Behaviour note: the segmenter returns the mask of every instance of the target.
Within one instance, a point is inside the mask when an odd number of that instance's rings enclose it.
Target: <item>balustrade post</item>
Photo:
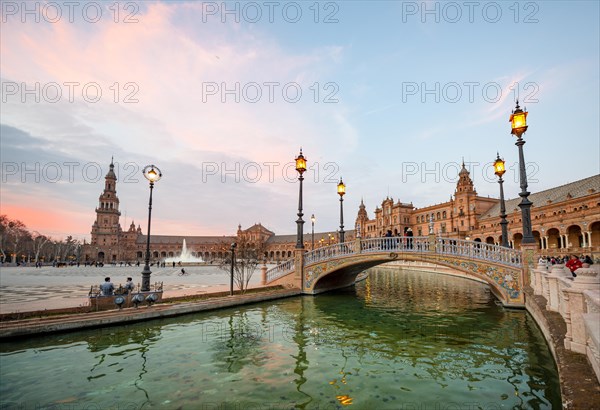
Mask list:
[[[428,236],[428,251],[434,253],[436,252],[436,237],[434,233],[430,233]]]
[[[527,243],[521,244],[522,260],[522,271],[521,278],[523,286],[530,286],[530,281],[531,273],[534,268],[535,255],[538,250],[537,243]]]
[[[265,263],[264,262],[261,268],[261,284],[262,286],[266,285],[267,279],[267,267]]]
[[[295,249],[294,260],[294,281],[299,288],[304,292],[304,253],[305,255],[304,249]]]
[[[361,238],[362,237],[356,237],[355,240],[355,251],[354,253],[358,254],[362,253]]]

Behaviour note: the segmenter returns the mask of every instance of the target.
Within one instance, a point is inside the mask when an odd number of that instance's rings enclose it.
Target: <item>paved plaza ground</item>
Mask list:
[[[127,277],[131,276],[136,286],[141,283],[141,272],[143,267],[117,266],[106,265],[102,267],[79,267],[73,266],[57,268],[48,266],[43,268],[4,266],[0,267],[0,314],[82,306],[88,306],[87,295],[92,285],[98,285],[103,282],[105,277],[109,276],[116,287],[125,283]],[[185,266],[186,275],[180,276],[180,267],[152,268],[151,283],[164,282],[164,298],[229,290],[230,275],[216,266]],[[258,286],[261,278],[260,269],[256,269],[250,281],[250,287]]]

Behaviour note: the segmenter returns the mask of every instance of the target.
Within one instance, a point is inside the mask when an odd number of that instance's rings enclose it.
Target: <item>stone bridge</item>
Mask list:
[[[297,249],[295,258],[282,263],[266,272],[266,284],[281,284],[301,288],[302,292],[308,294],[315,294],[352,285],[355,281],[358,274],[366,269],[383,263],[400,260],[428,262],[452,268],[468,277],[480,280],[489,284],[492,291],[505,306],[524,307],[523,282],[524,263],[521,252],[513,249],[474,241],[446,238],[438,238],[431,235],[426,237],[390,237],[361,239],[320,248],[307,252],[303,249]]]

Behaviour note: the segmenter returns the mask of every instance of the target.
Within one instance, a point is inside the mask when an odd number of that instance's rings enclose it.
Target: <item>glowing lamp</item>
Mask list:
[[[345,187],[346,187],[341,178],[340,177],[340,181],[337,186],[337,192],[342,198],[345,194]]]
[[[302,149],[300,149],[300,153],[299,153],[298,157],[295,158],[296,168],[297,172],[301,175],[306,171],[306,159],[303,155],[302,153]]]
[[[143,174],[146,179],[152,183],[156,182],[161,179],[162,175],[161,171],[156,166],[152,165],[147,165],[143,170]]]
[[[504,174],[506,172],[505,167],[505,161],[500,158],[498,153],[497,157],[493,165],[494,166],[495,174],[499,177],[501,178]]]
[[[526,122],[526,118],[529,112],[525,111],[522,111],[517,101],[515,110],[512,113],[509,119],[512,125],[511,135],[512,134],[520,138],[521,135],[526,131],[528,127]]]

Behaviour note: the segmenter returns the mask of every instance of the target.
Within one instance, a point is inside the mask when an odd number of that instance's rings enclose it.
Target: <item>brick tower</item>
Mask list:
[[[120,257],[119,240],[122,232],[119,221],[120,216],[119,205],[119,200],[116,193],[116,186],[117,178],[114,169],[113,159],[111,159],[109,170],[105,177],[105,185],[103,193],[99,196],[99,206],[95,209],[96,215],[96,220],[92,226],[91,237],[91,254],[92,260],[105,263],[116,262]]]

